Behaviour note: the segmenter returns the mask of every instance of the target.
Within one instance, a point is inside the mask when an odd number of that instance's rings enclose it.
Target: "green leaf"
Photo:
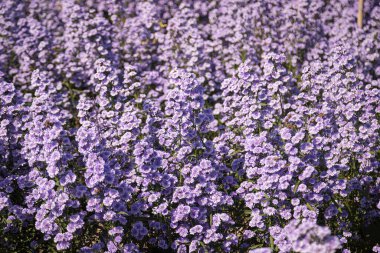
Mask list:
[[[270,236],[270,247],[273,251],[274,249],[274,240],[272,236]]]
[[[293,193],[296,193],[301,182],[302,181],[298,180],[293,190]]]
[[[260,248],[264,246],[263,244],[256,244],[258,245],[253,245],[250,247],[249,248],[249,249],[253,249]]]
[[[316,211],[315,210],[309,203],[306,203],[307,208],[312,211]]]

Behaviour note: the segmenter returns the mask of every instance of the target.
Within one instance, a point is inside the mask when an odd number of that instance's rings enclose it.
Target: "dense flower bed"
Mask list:
[[[363,28],[358,28],[356,21],[358,6],[357,0],[257,0],[157,0],[135,1],[107,0],[1,0],[0,5],[0,252],[7,252],[247,252],[253,253],[282,252],[380,252],[380,170],[380,1],[365,0]]]

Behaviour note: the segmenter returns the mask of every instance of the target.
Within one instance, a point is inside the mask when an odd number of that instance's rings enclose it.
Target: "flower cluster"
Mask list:
[[[289,252],[380,252],[378,228],[380,223],[380,6],[377,0],[365,0],[363,28],[357,26],[358,1],[264,0],[253,1],[237,0],[148,0],[140,1],[94,0],[77,1],[73,0],[2,0],[0,8],[0,251],[9,252],[177,252],[248,252],[252,253]]]

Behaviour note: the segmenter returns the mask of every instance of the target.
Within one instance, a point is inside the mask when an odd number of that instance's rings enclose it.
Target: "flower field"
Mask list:
[[[0,0],[0,252],[43,252],[208,253],[285,253],[380,252],[380,1],[374,0],[117,0]]]

